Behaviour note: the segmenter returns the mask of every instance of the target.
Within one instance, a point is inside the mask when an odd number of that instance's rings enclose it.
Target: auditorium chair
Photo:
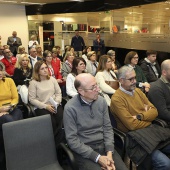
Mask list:
[[[58,161],[57,152],[55,144],[51,120],[50,114],[49,115],[41,116],[26,119],[8,123],[3,124],[3,133],[5,149],[6,159],[6,165],[8,170],[64,170],[61,166]],[[69,163],[70,163],[69,167],[73,170],[77,170],[75,163],[74,157],[71,151],[64,144],[60,144],[59,149],[60,147],[60,152],[65,153],[69,158]]]

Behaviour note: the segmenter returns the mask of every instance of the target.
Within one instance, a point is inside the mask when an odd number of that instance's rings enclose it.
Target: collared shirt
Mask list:
[[[5,57],[3,55],[0,55],[0,60],[1,60]]]
[[[155,66],[156,64],[156,62],[152,63],[149,61],[151,60],[149,60],[146,58],[145,57],[145,61],[149,63],[150,63],[151,66],[154,72],[157,77],[157,79],[159,75],[157,70]]]
[[[34,68],[34,66],[37,61],[37,55],[35,58],[31,56],[30,55],[32,65]]]
[[[92,103],[91,101],[90,103],[84,100],[81,96],[80,94],[80,96],[81,100],[85,103],[90,106]]]
[[[132,91],[131,92],[126,90],[120,85],[120,87],[119,87],[121,91],[122,91],[127,94],[133,96],[134,94],[134,90]]]
[[[129,64],[128,63],[128,67],[130,67],[134,69],[136,67],[134,66],[133,66]]]
[[[170,83],[165,79],[166,78],[161,75],[160,79],[166,84],[169,90],[170,90]]]

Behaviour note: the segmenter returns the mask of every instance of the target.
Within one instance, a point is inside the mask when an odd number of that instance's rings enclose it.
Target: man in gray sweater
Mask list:
[[[80,170],[101,170],[101,168],[107,170],[128,170],[118,154],[114,149],[114,136],[108,113],[108,107],[104,98],[100,96],[98,96],[99,88],[97,85],[95,78],[91,75],[86,73],[82,73],[77,76],[75,82],[75,87],[79,94],[74,97],[70,100],[68,102],[65,107],[64,112],[64,125],[66,136],[67,141],[69,146],[74,154]]]

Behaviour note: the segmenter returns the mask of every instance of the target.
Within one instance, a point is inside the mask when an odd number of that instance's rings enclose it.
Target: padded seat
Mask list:
[[[6,165],[8,170],[38,170],[36,169],[43,170],[63,170],[59,164],[57,158],[57,156],[53,133],[51,119],[50,115],[44,115],[46,116],[41,116],[22,120],[3,124],[3,133],[5,149],[6,157]]]

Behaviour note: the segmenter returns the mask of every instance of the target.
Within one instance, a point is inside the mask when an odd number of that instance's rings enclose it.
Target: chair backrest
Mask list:
[[[41,167],[46,166],[53,163],[57,161],[56,151],[53,132],[52,128],[51,119],[50,115],[44,115],[46,116],[41,116],[13,122],[3,124],[3,131],[6,159],[7,169],[12,170],[26,170],[37,169]]]

